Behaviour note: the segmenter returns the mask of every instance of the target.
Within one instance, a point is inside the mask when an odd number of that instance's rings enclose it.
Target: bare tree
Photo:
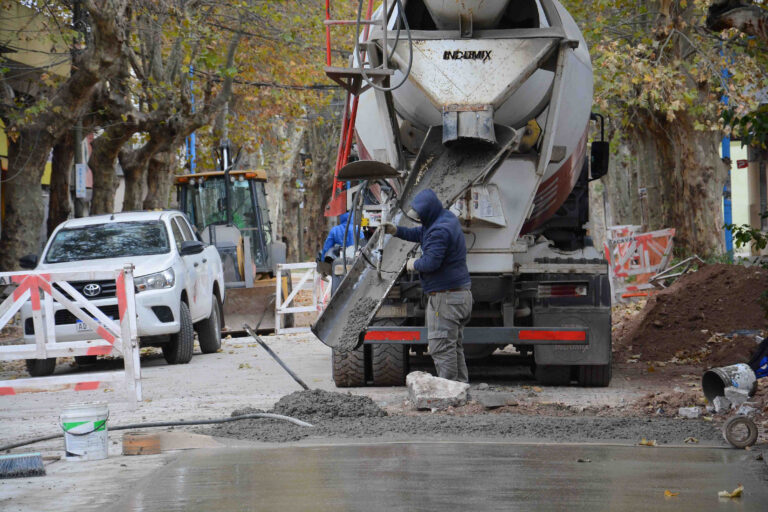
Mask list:
[[[6,215],[0,242],[0,269],[17,269],[19,258],[25,254],[37,252],[39,240],[29,233],[36,233],[43,221],[43,213],[40,182],[51,149],[79,119],[83,118],[91,104],[91,97],[105,77],[110,77],[118,70],[126,23],[130,18],[131,2],[127,0],[84,0],[83,5],[89,16],[90,33],[85,47],[73,53],[71,75],[59,84],[43,88],[38,98],[17,97],[10,88],[3,86],[0,99],[0,114],[6,123],[9,140],[9,172],[4,185],[6,192]]]

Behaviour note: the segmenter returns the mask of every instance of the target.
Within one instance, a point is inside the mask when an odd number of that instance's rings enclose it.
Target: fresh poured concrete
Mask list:
[[[537,510],[600,511],[665,510],[701,512],[715,510],[764,511],[768,509],[768,471],[763,462],[755,461],[755,452],[713,448],[660,448],[584,445],[525,445],[498,443],[433,442],[423,443],[357,444],[283,447],[274,449],[250,448],[186,452],[137,483],[112,510],[139,512],[169,511],[412,511]],[[744,485],[744,496],[737,499],[717,498],[718,490],[733,490],[740,483]],[[680,494],[665,498],[665,490]]]

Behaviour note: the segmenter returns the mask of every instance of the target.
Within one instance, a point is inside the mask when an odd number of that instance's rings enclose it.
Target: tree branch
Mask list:
[[[734,28],[746,34],[757,37],[764,42],[768,43],[768,10],[752,3],[742,0],[714,0],[708,10],[706,21],[707,28],[719,32],[730,28]]]

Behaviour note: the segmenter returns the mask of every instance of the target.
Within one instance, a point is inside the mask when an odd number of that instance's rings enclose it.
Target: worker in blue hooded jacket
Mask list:
[[[327,237],[322,250],[321,258],[325,258],[327,252],[335,245],[339,245],[343,251],[346,247],[354,245],[354,232],[355,228],[354,223],[354,219],[351,221],[348,230],[346,226],[349,216],[348,212],[339,216],[339,224],[331,229]],[[361,229],[359,235],[359,240],[361,247],[364,239],[364,235]],[[343,243],[345,228],[347,231],[346,243]]]
[[[426,316],[429,349],[439,377],[468,383],[468,376],[463,347],[463,328],[469,321],[473,303],[470,277],[466,261],[466,243],[457,217],[445,208],[432,190],[427,189],[418,193],[411,202],[408,217],[421,223],[419,227],[412,228],[400,227],[390,223],[385,223],[385,232],[405,240],[421,244],[422,255],[419,259],[410,258],[406,265],[408,271],[418,271],[423,291],[428,297]]]

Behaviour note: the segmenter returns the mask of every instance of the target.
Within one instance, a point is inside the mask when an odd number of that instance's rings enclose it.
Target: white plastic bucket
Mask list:
[[[83,461],[105,459],[108,455],[108,440],[107,423],[109,412],[107,402],[93,402],[68,405],[62,412],[60,416],[60,424],[64,434],[65,459]]]
[[[705,372],[702,378],[702,385],[703,391],[707,399],[711,402],[718,396],[725,396],[725,388],[730,386],[747,391],[749,397],[754,396],[757,390],[756,374],[748,364],[739,364],[717,368],[713,368]]]

